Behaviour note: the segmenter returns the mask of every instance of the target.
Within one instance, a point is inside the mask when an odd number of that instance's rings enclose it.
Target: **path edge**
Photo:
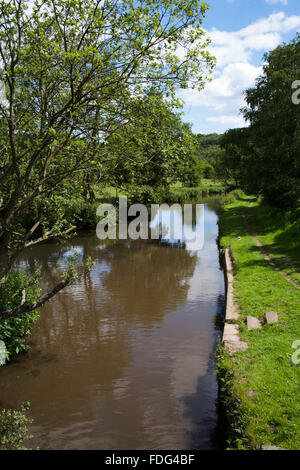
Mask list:
[[[228,246],[225,250],[224,262],[225,266],[226,288],[226,297],[225,320],[223,333],[222,342],[226,349],[232,354],[236,352],[245,351],[248,347],[248,342],[241,341],[239,327],[237,323],[240,317],[238,307],[234,300],[234,290],[233,286],[234,278],[234,272],[231,251]]]

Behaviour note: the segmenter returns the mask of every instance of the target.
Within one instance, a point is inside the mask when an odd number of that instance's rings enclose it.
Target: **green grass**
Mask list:
[[[225,192],[225,187],[223,183],[219,181],[210,179],[202,179],[201,182],[198,187],[190,188],[183,187],[182,183],[178,182],[172,185],[170,189],[173,193],[177,193],[179,194],[185,191],[198,191],[200,195],[201,194],[207,195],[208,194],[216,194]]]
[[[291,344],[300,338],[300,291],[286,280],[282,275],[269,266],[250,235],[244,227],[241,215],[245,213],[253,231],[257,233],[258,237],[272,257],[281,258],[288,258],[293,267],[287,270],[296,282],[299,277],[295,270],[299,264],[299,238],[294,235],[299,226],[297,220],[291,223],[288,215],[276,214],[263,204],[246,196],[236,198],[228,198],[220,216],[221,247],[231,246],[235,268],[234,294],[239,306],[241,315],[240,319],[241,339],[248,342],[249,350],[230,357],[224,350],[220,348],[218,359],[218,374],[221,381],[221,394],[230,424],[230,435],[229,446],[241,448],[257,448],[265,444],[270,444],[288,449],[300,449],[300,404],[299,399],[300,377],[300,366],[292,363],[291,357],[294,352]],[[280,323],[272,325],[264,324],[261,330],[246,331],[245,320],[247,315],[258,317],[263,321],[265,311],[278,311]],[[249,202],[253,200],[253,207],[249,208]]]
[[[267,205],[256,201],[248,215],[250,225],[254,225],[257,236],[263,245],[273,261],[277,264],[280,269],[290,276],[295,282],[300,284],[300,215],[299,213],[283,213],[271,208]]]
[[[216,193],[220,193],[225,192],[225,185],[221,182],[216,180],[208,179],[203,179],[201,182],[200,186],[204,192],[205,191]]]
[[[194,202],[201,199],[205,196],[212,195],[210,196],[218,195],[225,192],[225,186],[219,181],[208,179],[203,179],[198,187],[191,188],[183,187],[182,183],[178,182],[172,185],[164,191],[158,191],[153,189],[153,203],[161,202],[176,203],[182,203],[193,200]],[[96,189],[96,200],[98,203],[105,202],[116,203],[116,188],[109,186],[99,186]],[[134,192],[135,198],[141,202],[144,202],[141,192],[144,187],[142,186],[132,186],[134,187],[120,188],[118,190],[118,196],[125,195],[130,198]],[[147,199],[151,200],[151,188]]]
[[[116,188],[112,186],[104,186],[98,185],[95,192],[97,201],[101,202],[105,201],[115,201],[117,193],[118,197],[123,195],[124,194],[122,190],[118,188],[118,193],[116,192]]]

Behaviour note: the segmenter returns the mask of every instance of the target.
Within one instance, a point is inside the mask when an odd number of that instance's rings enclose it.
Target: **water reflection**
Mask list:
[[[204,244],[204,205],[200,204],[194,205],[194,211],[192,204],[185,204],[184,209],[179,204],[175,204],[171,207],[158,210],[150,223],[151,234],[151,238],[154,238],[154,233],[158,239],[159,237],[159,243],[163,245],[168,245],[172,247],[186,248],[188,250],[198,251],[202,249]]]
[[[120,241],[100,242],[93,234],[81,236],[58,245],[54,243],[34,248],[25,253],[21,263],[30,270],[41,264],[48,285],[54,285],[67,262],[67,257],[75,248],[82,260],[91,255],[96,262],[89,276],[74,286],[69,287],[41,309],[41,317],[31,337],[32,350],[1,370],[1,400],[7,406],[15,406],[22,401],[29,400],[34,424],[32,431],[35,436],[33,444],[41,448],[64,449],[132,449],[209,448],[211,435],[216,423],[215,403],[217,391],[212,359],[217,333],[214,323],[214,318],[223,301],[223,277],[220,270],[216,243],[217,229],[217,215],[205,207],[205,247],[198,252],[164,246],[148,241]]]

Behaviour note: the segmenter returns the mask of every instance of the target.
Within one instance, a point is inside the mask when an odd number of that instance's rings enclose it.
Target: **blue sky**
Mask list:
[[[191,89],[181,90],[178,94],[186,103],[184,110],[184,120],[191,123],[194,132],[200,133],[225,132],[228,128],[241,127],[246,125],[239,111],[244,104],[243,91],[253,85],[256,79],[261,73],[262,57],[265,52],[273,49],[282,42],[289,42],[300,30],[300,0],[208,0],[210,7],[202,26],[212,40],[211,51],[217,58],[217,65],[213,74],[214,80],[205,86],[204,90],[200,92]]]

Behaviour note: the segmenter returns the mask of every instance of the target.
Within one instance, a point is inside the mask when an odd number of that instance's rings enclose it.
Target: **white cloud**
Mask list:
[[[180,95],[189,106],[203,106],[220,111],[231,110],[233,103],[236,110],[237,106],[241,107],[243,104],[243,98],[242,94],[245,89],[253,85],[256,79],[262,71],[261,67],[256,67],[246,62],[231,63],[223,68],[213,80],[207,84],[204,91],[200,92],[196,90],[187,89],[180,92]]]
[[[184,99],[190,109],[196,107],[203,108],[209,111],[210,116],[205,118],[206,121],[219,123],[229,127],[240,127],[246,125],[238,110],[245,105],[243,91],[255,84],[255,80],[262,72],[262,67],[251,64],[254,53],[261,52],[261,57],[265,51],[273,49],[282,42],[282,34],[291,32],[300,28],[300,16],[287,16],[282,12],[270,14],[268,18],[262,18],[237,31],[220,31],[215,28],[206,32],[212,41],[210,52],[217,58],[217,64],[212,82],[209,82],[201,92],[189,89],[179,91],[179,97]]]
[[[222,124],[226,127],[243,127],[245,123],[241,115],[239,115],[239,110],[245,105],[243,93],[245,89],[251,87],[255,83],[255,79],[262,73],[262,67],[257,67],[245,62],[233,63],[226,66],[216,77],[213,81],[207,84],[204,91],[199,93],[197,90],[182,90],[180,96],[190,108],[197,107],[202,107],[213,112],[214,116],[206,117],[205,120],[209,122],[214,122]]]
[[[286,6],[287,4],[288,6],[288,0],[264,0],[267,2],[265,3],[274,4],[281,3],[281,4]],[[233,0],[228,0],[231,1]]]
[[[278,4],[278,3],[283,5],[286,6],[288,5],[288,0],[265,0],[266,3],[271,4]],[[235,0],[227,0],[227,2],[231,3],[235,2]]]
[[[220,115],[218,116],[212,117],[208,117],[207,116],[206,121],[210,122],[214,122],[222,124],[228,127],[229,128],[234,128],[243,127],[246,125],[242,116],[226,115]]]
[[[265,3],[272,4],[277,4],[279,3],[286,6],[287,4],[288,6],[288,0],[264,0],[267,2]],[[235,2],[235,0],[227,0],[227,2],[231,3]]]
[[[211,53],[217,58],[217,66],[221,67],[234,61],[249,61],[253,51],[263,51],[275,48],[281,41],[281,34],[287,33],[300,27],[300,16],[287,16],[282,12],[272,14],[267,18],[262,18],[240,30],[231,32],[221,31],[214,28],[207,32],[212,41],[210,49]]]

